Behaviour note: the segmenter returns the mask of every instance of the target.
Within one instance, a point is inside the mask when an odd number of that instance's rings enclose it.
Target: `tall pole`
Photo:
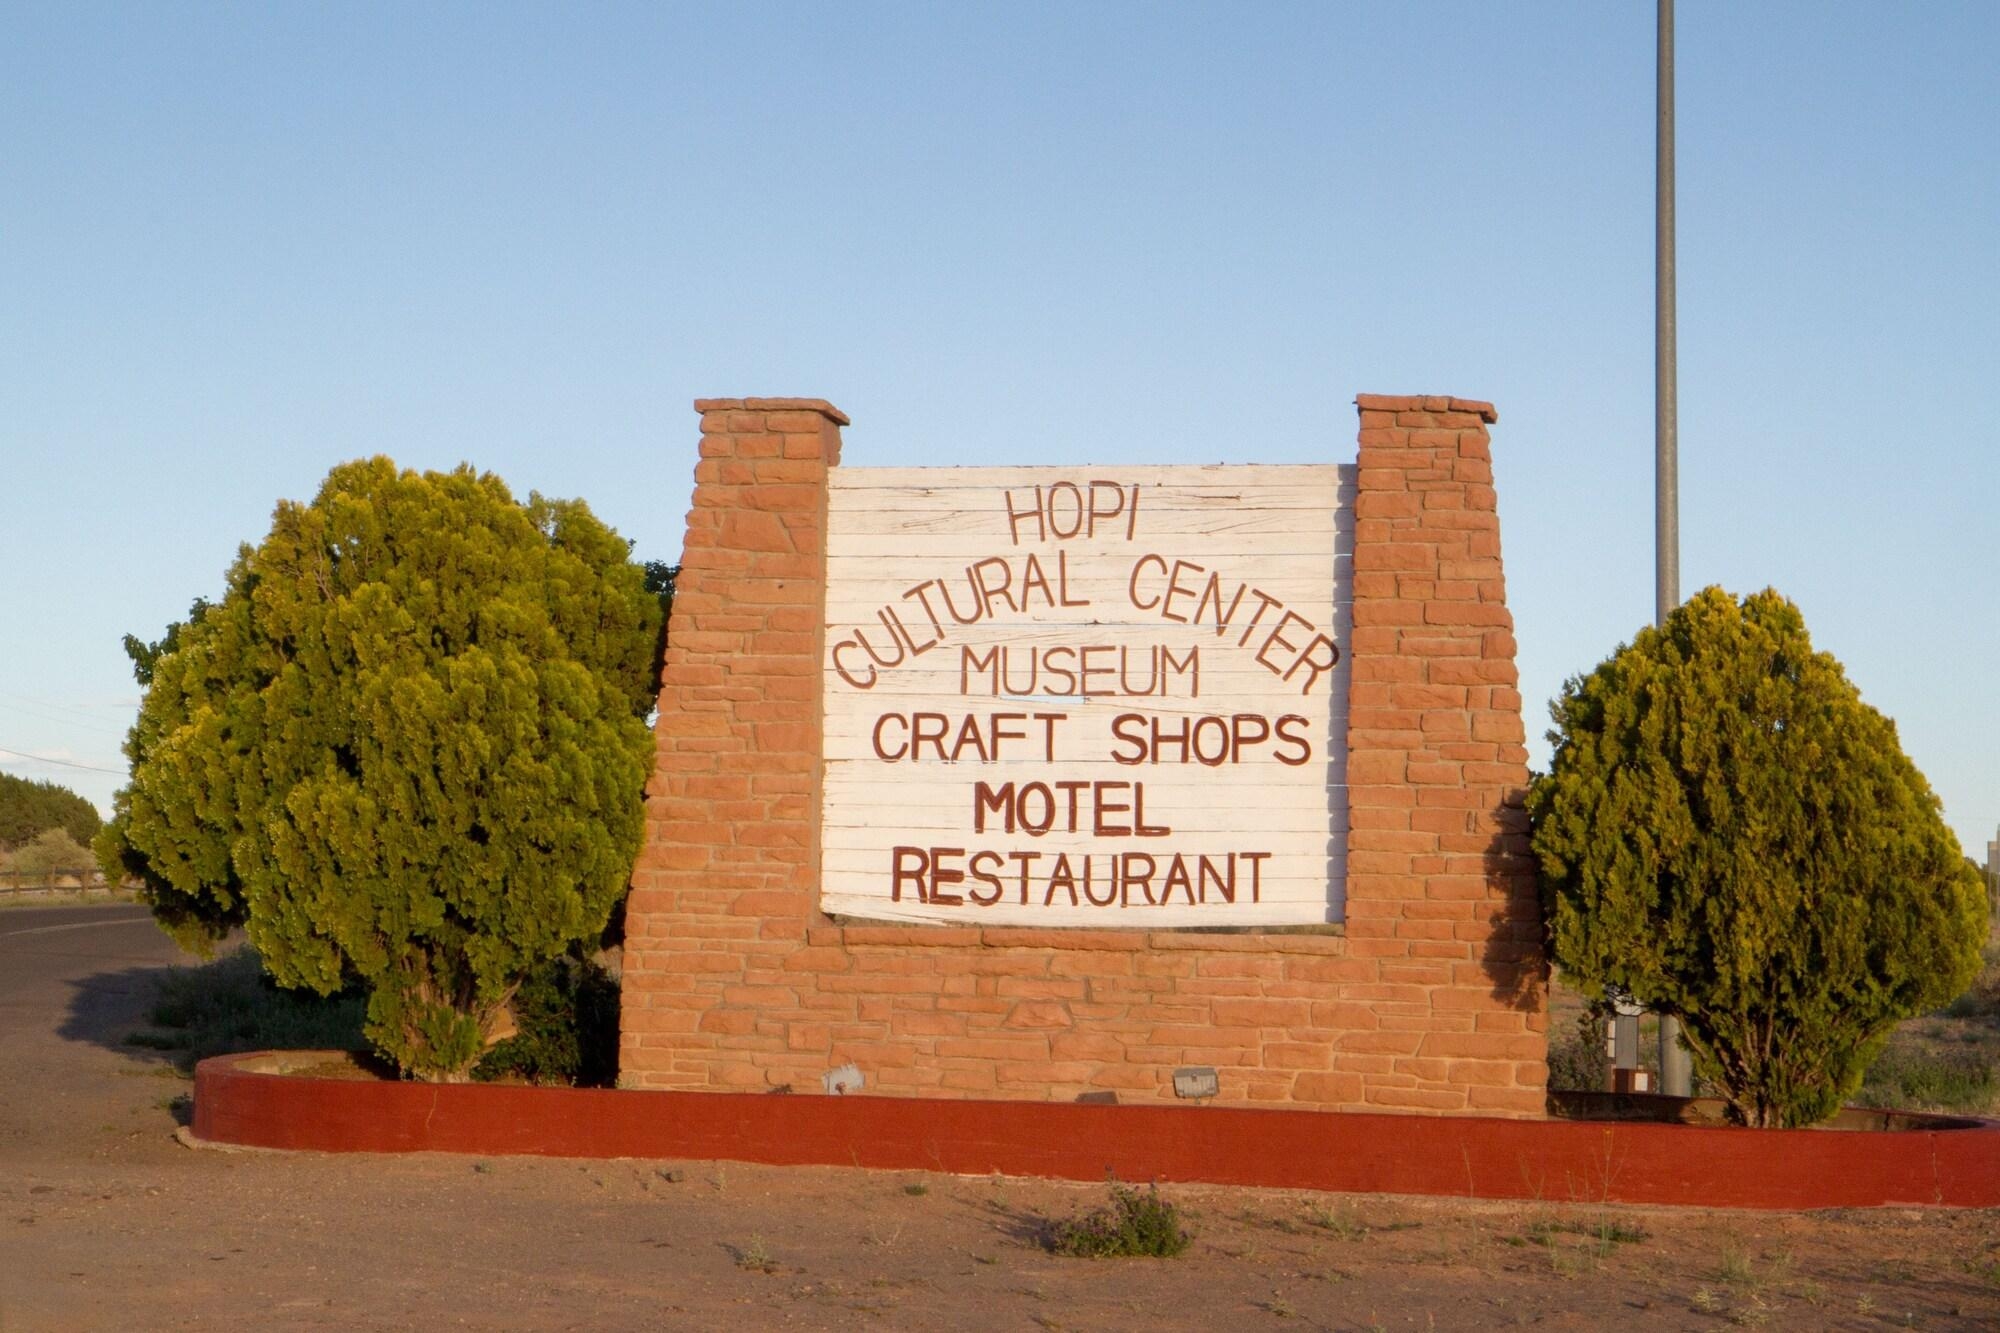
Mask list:
[[[1656,624],[1662,624],[1680,602],[1679,577],[1676,342],[1674,32],[1673,0],[1657,0],[1656,147],[1656,283],[1655,412],[1656,530]],[[1674,1096],[1691,1095],[1690,1057],[1681,1043],[1678,1018],[1662,1015],[1660,1022],[1662,1092]]]
[[[1656,501],[1656,624],[1662,623],[1679,602],[1678,534],[1676,307],[1674,160],[1674,89],[1673,0],[1657,0],[1656,232],[1655,427]]]

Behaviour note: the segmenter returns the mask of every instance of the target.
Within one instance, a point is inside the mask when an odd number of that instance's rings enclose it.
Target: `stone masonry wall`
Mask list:
[[[1488,445],[1489,405],[1450,398],[1361,396],[1348,776],[1351,813],[1345,935],[840,925],[817,912],[817,840],[827,469],[839,463],[841,413],[818,399],[701,400],[701,456],[662,684],[658,764],[649,792],[649,832],[628,906],[620,1080],[624,1087],[819,1092],[828,1069],[857,1064],[871,1094],[1059,1100],[1112,1091],[1124,1102],[1172,1102],[1175,1067],[1215,1066],[1223,1102],[1531,1116],[1541,1114],[1547,1073],[1539,930],[1519,799],[1527,771]]]

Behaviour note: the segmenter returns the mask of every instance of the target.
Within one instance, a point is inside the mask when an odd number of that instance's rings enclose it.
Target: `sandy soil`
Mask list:
[[[1047,1221],[1103,1202],[1104,1188],[1023,1180],[713,1163],[296,1155],[186,1150],[172,1139],[186,1083],[155,1057],[120,1045],[172,950],[146,923],[113,924],[111,908],[96,926],[26,935],[26,911],[0,912],[0,1330],[453,1327],[524,1329],[696,1327],[1478,1329],[1524,1326],[1585,1329],[2000,1327],[2000,1212],[1882,1211],[1784,1215],[1572,1205],[1519,1205],[1168,1186],[1198,1237],[1181,1259],[1091,1261],[1056,1258],[1040,1244]]]

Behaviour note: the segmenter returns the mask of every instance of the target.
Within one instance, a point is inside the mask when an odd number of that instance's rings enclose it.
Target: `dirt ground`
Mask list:
[[[1071,1260],[1049,1254],[1040,1241],[1046,1222],[1104,1202],[1105,1188],[1017,1179],[687,1162],[302,1155],[192,1151],[173,1141],[186,1084],[160,1057],[122,1045],[174,951],[132,908],[57,916],[42,908],[0,911],[0,1329],[397,1328],[596,1329],[708,1327],[1413,1329],[1564,1328],[2000,1328],[2000,1212],[1848,1211],[1800,1215],[1546,1203],[1521,1205],[1167,1185],[1197,1236],[1187,1255],[1173,1260]]]

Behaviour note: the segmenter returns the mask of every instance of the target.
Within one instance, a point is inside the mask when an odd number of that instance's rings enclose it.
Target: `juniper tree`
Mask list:
[[[205,693],[184,687],[176,674],[158,691],[152,690],[156,666],[179,648],[182,637],[214,607],[206,599],[196,598],[185,621],[170,623],[161,639],[150,644],[128,633],[122,640],[137,682],[147,691],[124,746],[136,781],[113,794],[113,817],[93,838],[92,849],[108,882],[133,882],[158,923],[184,947],[207,955],[212,944],[246,923],[244,902],[229,861],[227,833],[219,826],[189,820],[184,809],[177,838],[169,822],[153,820],[147,839],[160,863],[137,849],[127,835],[138,774],[157,777],[149,762],[156,739],[181,735],[189,720],[189,707],[205,698]],[[177,871],[173,882],[163,872],[167,866]],[[166,793],[157,790],[151,799],[158,801]]]
[[[1528,806],[1554,960],[1569,980],[1593,998],[1613,987],[1652,1009],[1681,1018],[1696,1073],[1720,1089],[1733,1119],[1756,1126],[1806,1125],[1830,1115],[1855,1088],[1896,1022],[1954,999],[1977,973],[1987,905],[1927,782],[1901,750],[1893,723],[1863,702],[1831,655],[1814,651],[1798,608],[1771,590],[1741,600],[1710,587],[1565,689],[1552,706],[1553,769],[1532,786]]]
[[[311,504],[280,502],[268,537],[239,551],[222,599],[178,627],[170,647],[140,663],[152,678],[127,748],[134,774],[99,850],[108,867],[143,870],[147,895],[162,923],[188,942],[211,940],[240,920],[277,982],[329,994],[356,977],[369,988],[367,1035],[380,1051],[417,1078],[460,1080],[503,1029],[508,1001],[524,975],[599,932],[622,894],[641,839],[660,606],[624,542],[577,501],[514,500],[500,479],[462,467],[448,474],[403,471],[382,457],[335,467]]]
[[[0,849],[23,846],[50,829],[60,828],[77,841],[86,842],[96,834],[102,822],[97,811],[84,797],[54,782],[27,779],[0,772]]]

